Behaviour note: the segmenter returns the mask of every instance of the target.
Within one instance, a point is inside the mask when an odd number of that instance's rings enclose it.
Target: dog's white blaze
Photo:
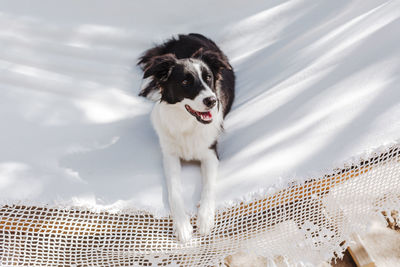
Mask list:
[[[214,96],[212,97],[216,97],[216,95],[215,94],[207,84],[208,83],[205,83],[202,77],[201,68],[200,64],[194,61],[193,66],[195,69],[199,78],[199,79],[204,87],[206,89],[201,91],[198,97],[203,97],[201,100],[201,102],[202,102],[204,98]],[[196,100],[197,98],[197,97],[195,98]]]
[[[206,84],[202,78],[201,71],[201,67],[200,63],[198,63],[192,60],[190,63],[195,70],[202,84],[205,89],[200,91],[198,95],[192,100],[188,99],[184,99],[183,102],[188,105],[195,110],[198,111],[202,112],[207,110],[206,106],[203,102],[204,99],[208,97],[216,97],[215,93],[212,91],[210,87]],[[212,114],[212,118],[209,118],[205,117],[204,120],[209,120],[216,116],[215,112],[216,108],[215,106],[214,108],[210,110]]]

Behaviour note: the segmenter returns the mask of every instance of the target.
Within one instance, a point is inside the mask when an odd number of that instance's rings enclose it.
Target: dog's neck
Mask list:
[[[195,120],[188,112],[177,105],[172,105],[161,102],[157,102],[154,107],[151,115],[153,125],[160,139],[160,143],[163,149],[166,150],[173,151],[182,158],[187,160],[198,159],[202,158],[203,155],[217,139],[222,130],[222,112],[218,112],[210,124],[202,124]]]

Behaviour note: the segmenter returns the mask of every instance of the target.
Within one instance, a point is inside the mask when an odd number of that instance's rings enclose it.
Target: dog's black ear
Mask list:
[[[231,70],[232,68],[229,63],[227,59],[222,57],[219,53],[212,51],[206,51],[205,52],[203,48],[201,48],[195,52],[192,56],[193,58],[197,58],[202,60],[203,61],[210,67],[213,72],[217,72],[222,69],[225,68]]]
[[[143,79],[147,78],[151,76],[154,76],[156,80],[162,81],[166,81],[168,78],[172,70],[176,63],[176,57],[172,54],[164,54],[166,55],[157,56],[152,58],[144,70]]]

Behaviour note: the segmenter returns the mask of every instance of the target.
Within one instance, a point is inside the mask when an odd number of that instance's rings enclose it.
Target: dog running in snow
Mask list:
[[[171,214],[173,218],[176,235],[180,241],[185,242],[191,239],[193,228],[185,211],[180,178],[181,164],[180,160],[196,160],[201,162],[202,182],[202,189],[197,221],[197,227],[200,234],[205,235],[211,232],[214,225],[215,207],[215,187],[218,169],[217,139],[222,131],[224,118],[231,108],[234,97],[235,76],[233,69],[225,55],[213,41],[199,34],[192,33],[187,35],[180,35],[148,50],[139,59],[138,64],[143,70],[143,85],[139,95],[155,101],[151,116],[152,124],[158,135],[163,157],[163,164],[168,190],[168,195]]]

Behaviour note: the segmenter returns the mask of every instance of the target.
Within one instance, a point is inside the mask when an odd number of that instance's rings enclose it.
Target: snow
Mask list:
[[[237,75],[237,97],[225,125],[226,132],[219,142],[221,162],[218,186],[218,203],[220,207],[280,188],[292,181],[302,181],[341,166],[353,158],[400,140],[400,1],[369,0],[365,1],[219,1],[215,2],[161,1],[150,0],[143,2],[123,0],[113,1],[7,1],[0,6],[0,203],[72,206],[118,212],[128,212],[145,209],[161,216],[169,213],[158,141],[149,119],[152,103],[137,96],[141,82],[141,72],[134,64],[143,51],[177,33],[199,32],[215,40],[230,58]],[[201,186],[199,167],[194,163],[187,163],[182,171],[187,211],[195,212]]]

